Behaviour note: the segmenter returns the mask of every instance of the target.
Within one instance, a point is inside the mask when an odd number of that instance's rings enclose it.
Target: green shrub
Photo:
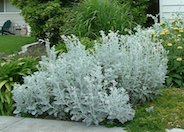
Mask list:
[[[60,36],[61,26],[63,25],[64,21],[64,17],[65,11],[63,7],[69,7],[74,4],[72,3],[76,3],[80,0],[11,0],[12,3],[16,6],[21,9],[22,14],[26,22],[30,25],[32,34],[39,38],[49,38],[51,44],[57,44],[60,40]]]
[[[135,26],[135,24],[133,21],[133,17],[131,13],[130,6],[129,4],[121,4],[116,1],[117,0],[110,1],[112,0],[84,0],[77,6],[74,14],[73,17],[69,16],[71,20],[71,24],[72,31],[71,32],[81,37],[97,38],[99,36],[99,31],[102,30],[106,32],[107,34],[110,30],[115,31],[119,30],[120,33],[125,33],[125,28],[131,28]],[[74,27],[72,25],[73,23]]]
[[[165,21],[161,23],[155,27],[155,32],[151,33],[154,35],[156,35],[157,41],[161,41],[164,48],[168,50],[169,51],[168,56],[169,61],[168,64],[168,71],[167,75],[168,77],[165,84],[167,86],[183,87],[184,85],[184,19],[179,17],[175,18],[174,16],[174,19],[169,21]]]
[[[36,36],[38,38],[49,38],[49,39],[52,44],[57,44],[60,39],[60,27],[63,23],[62,14],[63,14],[61,6],[61,2],[59,0],[55,0],[51,1],[47,0],[42,1],[38,0],[28,0],[24,1],[16,0],[12,0],[13,5],[14,4],[21,9],[21,10],[26,22],[30,25],[32,34]]]
[[[129,3],[127,4],[131,5],[131,13],[133,17],[133,21],[138,24],[140,25],[144,25],[146,22],[147,18],[146,14],[147,10],[148,7],[150,2],[149,1],[151,0],[135,0],[137,1],[133,0],[118,0],[121,4],[125,3]]]
[[[16,82],[22,83],[23,81],[23,76],[29,75],[37,69],[36,66],[37,63],[35,59],[27,57],[28,58],[22,58],[15,60],[9,60],[1,63],[0,66],[0,115],[12,115],[13,107],[13,103],[12,96],[11,92],[14,84]]]

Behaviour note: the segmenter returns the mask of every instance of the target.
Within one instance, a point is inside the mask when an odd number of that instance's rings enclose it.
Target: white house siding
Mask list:
[[[10,20],[12,21],[12,26],[10,30],[12,32],[18,35],[26,35],[28,33],[27,29],[26,29],[28,25],[25,23],[24,19],[20,14],[19,12],[3,12],[5,13],[0,13],[0,26],[1,26],[3,25],[5,21]]]
[[[0,0],[0,8],[1,6],[0,15],[0,26],[2,27],[5,21],[6,22],[7,20],[11,20],[12,24],[11,31],[12,32],[19,35],[23,35],[27,34],[27,29],[26,27],[28,26],[25,22],[23,17],[21,16],[20,11],[19,9],[18,9],[10,3],[10,0]]]
[[[25,24],[24,18],[19,14],[21,13],[15,12],[3,12],[5,13],[0,13],[0,25],[2,26],[5,21],[10,20],[15,24],[17,24],[21,25]]]
[[[162,18],[171,19],[173,14],[177,14],[180,13],[184,15],[184,0],[160,0],[160,17],[162,21]]]

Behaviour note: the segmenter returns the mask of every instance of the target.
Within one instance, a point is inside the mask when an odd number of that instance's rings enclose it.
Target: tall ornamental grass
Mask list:
[[[115,31],[119,30],[120,33],[126,33],[124,28],[128,28],[129,29],[136,25],[133,21],[133,15],[131,14],[130,5],[128,4],[121,4],[115,0],[84,0],[76,7],[75,14],[71,17],[74,27],[72,27],[72,33],[78,35],[76,36],[93,38],[94,39],[100,36],[99,31],[102,30],[108,33],[109,30]]]

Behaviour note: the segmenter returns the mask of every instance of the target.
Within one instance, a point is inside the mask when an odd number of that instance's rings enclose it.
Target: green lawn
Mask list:
[[[13,53],[21,50],[21,46],[26,45],[24,44],[28,44],[34,42],[35,42],[35,38],[33,37],[29,37],[25,36],[27,37],[19,36],[6,36],[0,35],[0,54],[1,52],[5,53],[9,53],[7,54],[12,53]]]
[[[167,88],[163,90],[162,95],[152,102],[149,102],[143,105],[136,106],[135,111],[136,109],[136,114],[134,119],[133,120],[128,122],[123,125],[119,123],[111,124],[112,125],[107,125],[108,127],[117,126],[125,128],[128,132],[165,132],[166,127],[167,128],[180,128],[184,129],[184,89],[180,88]]]

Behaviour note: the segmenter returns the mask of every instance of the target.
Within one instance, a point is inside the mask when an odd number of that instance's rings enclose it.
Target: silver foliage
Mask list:
[[[73,37],[64,37],[65,41],[68,45],[68,53],[57,56],[54,48],[48,51],[48,57],[43,57],[40,63],[41,67],[40,70],[31,76],[25,77],[24,84],[20,85],[19,84],[15,85],[13,92],[13,97],[16,103],[15,104],[16,109],[14,113],[18,114],[22,112],[25,113],[30,113],[33,115],[41,115],[45,113],[56,116],[62,119],[66,117],[66,113],[70,114],[72,120],[85,122],[87,125],[94,124],[98,125],[101,122],[106,119],[112,120],[117,119],[122,123],[133,119],[134,115],[134,111],[129,103],[129,96],[123,88],[117,88],[116,85],[115,80],[112,80],[113,85],[107,87],[111,90],[107,92],[105,88],[104,77],[102,73],[102,68],[94,58],[92,54],[88,53],[76,37],[72,36]]]
[[[110,32],[107,36],[102,31],[102,37],[101,41],[96,43],[94,56],[97,61],[103,68],[103,74],[107,83],[111,82],[111,80],[116,80],[118,87],[123,87],[129,94],[132,103],[144,102],[148,100],[154,99],[160,92],[160,88],[162,88],[162,84],[164,83],[167,71],[167,53],[161,44],[152,42],[150,35],[151,30],[147,29],[148,30],[143,30],[138,26],[136,34],[128,35],[122,36],[124,35],[118,35],[118,33]]]
[[[110,32],[107,36],[102,32],[101,41],[96,42],[94,49],[92,53],[85,50],[85,48],[75,36],[63,36],[69,52],[58,56],[54,48],[48,49],[48,57],[42,57],[39,71],[30,76],[24,77],[24,85],[16,84],[12,93],[16,108],[14,112],[16,114],[25,113],[29,113],[35,116],[45,114],[53,115],[62,119],[63,119],[69,114],[72,120],[85,122],[87,125],[94,124],[98,125],[98,124],[106,119],[112,120],[116,119],[123,123],[129,120],[132,120],[134,116],[134,111],[132,108],[130,103],[144,102],[149,99],[152,99],[158,95],[164,81],[167,67],[167,54],[161,45],[151,42],[149,35],[145,32],[149,31],[137,30],[137,34],[123,36],[116,34],[118,33]]]

